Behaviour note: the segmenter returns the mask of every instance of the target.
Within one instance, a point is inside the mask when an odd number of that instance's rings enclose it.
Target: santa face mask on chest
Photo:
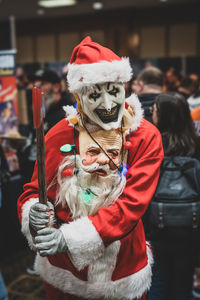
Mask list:
[[[89,120],[98,125],[102,128],[106,130],[115,129],[120,127],[122,118],[124,113],[125,105],[125,92],[124,87],[122,83],[113,83],[109,83],[97,84],[90,88],[84,89],[79,93],[78,93],[83,111],[87,116]]]

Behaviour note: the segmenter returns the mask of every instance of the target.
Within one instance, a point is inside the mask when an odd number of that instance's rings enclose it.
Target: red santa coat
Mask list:
[[[60,228],[64,234],[69,250],[68,254],[59,254],[48,257],[36,256],[36,269],[46,282],[65,293],[88,299],[102,298],[107,299],[129,299],[140,298],[149,289],[151,282],[151,266],[152,262],[151,251],[146,245],[145,236],[141,219],[154,193],[158,181],[160,165],[163,158],[162,140],[159,131],[149,122],[141,118],[140,106],[137,102],[135,113],[135,120],[129,137],[133,147],[129,150],[127,163],[130,168],[126,174],[127,182],[123,193],[112,206],[99,209],[95,216],[83,217],[74,221],[70,217],[70,212],[68,207],[55,206],[56,215],[65,222]],[[73,129],[65,118],[51,129],[45,137],[46,153],[46,167],[48,191],[47,190],[48,200],[54,203],[56,196],[57,185],[56,178],[58,167],[64,158],[59,149],[63,144],[73,144]],[[33,248],[32,238],[29,229],[29,212],[31,205],[38,201],[38,191],[37,168],[35,168],[31,182],[25,185],[24,192],[18,200],[18,212],[22,227],[22,231],[28,239],[29,243]],[[78,150],[78,132],[76,132],[75,142]]]

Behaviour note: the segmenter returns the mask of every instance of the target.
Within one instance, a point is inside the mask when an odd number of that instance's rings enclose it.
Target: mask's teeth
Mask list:
[[[118,114],[120,107],[119,105],[116,106],[111,109],[111,111],[107,111],[106,109],[96,109],[96,112],[99,117],[103,122],[107,123],[112,122],[116,120],[117,120],[118,116]]]

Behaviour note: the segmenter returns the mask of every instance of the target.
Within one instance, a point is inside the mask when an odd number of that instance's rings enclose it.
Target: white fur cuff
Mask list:
[[[103,244],[102,240],[91,221],[87,217],[83,217],[77,220],[67,224],[62,225],[60,229],[62,232],[66,241],[69,251],[69,255],[74,265],[78,270],[82,270],[86,266],[90,264],[100,257],[103,253],[105,248]]]
[[[32,236],[30,232],[29,223],[29,212],[32,205],[40,201],[39,200],[38,198],[32,198],[29,200],[23,205],[22,210],[22,221],[21,226],[22,224],[21,230],[24,235],[27,239],[29,246],[32,250],[36,250],[35,249],[33,242]]]

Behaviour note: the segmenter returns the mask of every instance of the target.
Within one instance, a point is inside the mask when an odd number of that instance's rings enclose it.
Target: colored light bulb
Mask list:
[[[124,145],[124,148],[127,149],[131,149],[132,147],[132,143],[130,141],[126,141]]]
[[[76,148],[76,145],[74,144],[70,145],[72,144],[66,144],[60,147],[60,149],[61,152],[66,152],[64,153],[69,152]]]
[[[62,175],[67,176],[73,176],[74,172],[73,173],[73,169],[66,169],[62,171]]]

